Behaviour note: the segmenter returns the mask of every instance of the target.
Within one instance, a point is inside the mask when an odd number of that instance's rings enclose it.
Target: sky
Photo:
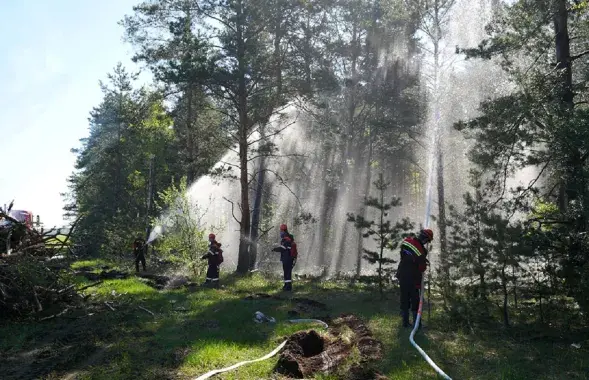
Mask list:
[[[67,190],[67,177],[74,171],[75,156],[69,149],[80,146],[79,139],[87,136],[89,111],[100,103],[102,96],[98,81],[103,80],[119,61],[132,70],[138,69],[131,61],[132,47],[122,41],[123,28],[117,24],[140,0],[0,0],[0,150],[1,154],[0,175],[0,206],[15,201],[13,209],[25,209],[39,216],[46,227],[64,226],[62,193]]]

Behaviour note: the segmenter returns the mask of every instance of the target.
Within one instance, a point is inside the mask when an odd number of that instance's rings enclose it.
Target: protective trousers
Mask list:
[[[141,262],[143,269],[143,271],[146,271],[146,261],[145,257],[143,253],[138,253],[135,258],[135,262],[136,272],[139,272],[139,262]]]
[[[215,285],[217,285],[219,280],[219,265],[215,264],[209,264],[208,267],[206,277],[206,282],[208,283],[212,282]]]
[[[290,291],[292,290],[292,279],[293,259],[290,257],[285,257],[282,261],[284,276],[284,283],[283,290]]]
[[[414,323],[415,322],[418,310],[419,302],[419,291],[416,287],[414,281],[400,281],[400,303],[401,313],[403,320],[403,326],[408,328],[409,324],[409,309],[411,309],[413,316]]]

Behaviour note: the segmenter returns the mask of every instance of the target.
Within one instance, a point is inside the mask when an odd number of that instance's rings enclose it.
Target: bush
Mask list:
[[[207,234],[201,222],[203,214],[198,205],[192,202],[187,195],[187,179],[183,177],[177,187],[173,182],[170,187],[159,194],[160,201],[155,203],[159,213],[170,212],[162,221],[165,233],[157,240],[157,248],[164,258],[189,268],[196,277],[202,275],[206,266],[206,261],[199,259],[207,250]]]

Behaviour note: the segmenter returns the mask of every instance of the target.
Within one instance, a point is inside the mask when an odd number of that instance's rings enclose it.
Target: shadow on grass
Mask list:
[[[269,279],[259,275],[247,276],[226,275],[222,277],[222,289],[207,289],[158,291],[135,279],[107,282],[96,290],[98,301],[92,314],[78,319],[58,319],[36,324],[1,326],[0,361],[4,379],[39,378],[73,378],[86,372],[85,378],[100,379],[171,379],[197,376],[214,369],[263,356],[272,350],[285,338],[296,331],[312,327],[286,323],[295,309],[301,318],[334,318],[344,313],[353,313],[363,319],[385,348],[383,360],[375,366],[390,379],[402,380],[419,378],[436,379],[437,375],[409,342],[410,329],[401,329],[397,291],[388,291],[383,299],[369,288],[316,282],[303,284],[295,282],[293,294],[278,291],[282,285],[279,277]],[[569,345],[551,342],[530,344],[515,341],[509,332],[469,334],[454,330],[434,312],[431,320],[426,319],[427,329],[416,334],[416,341],[439,366],[454,379],[559,379],[565,374],[568,379],[585,379],[589,370],[586,349],[571,349]],[[237,379],[268,378],[277,358],[243,367],[224,376]],[[297,298],[309,298],[326,304],[328,308],[297,308]],[[257,324],[252,319],[257,310],[277,319],[277,324]],[[246,300],[245,295],[264,292],[277,297]],[[112,301],[113,311],[104,305],[104,301]]]

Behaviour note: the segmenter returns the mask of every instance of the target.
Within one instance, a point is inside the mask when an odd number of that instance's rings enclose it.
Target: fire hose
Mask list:
[[[274,356],[279,352],[280,352],[287,342],[285,339],[280,345],[276,347],[273,351],[262,357],[257,359],[239,362],[229,367],[213,370],[206,373],[193,380],[204,380],[209,378],[217,374],[230,371],[244,365],[266,360]],[[322,324],[326,328],[329,326],[323,321],[315,319],[294,319],[287,322],[294,323],[313,323],[313,322]],[[272,322],[273,318],[272,319],[268,318],[261,313],[256,311],[256,318],[266,320],[264,321]]]
[[[411,332],[409,339],[411,343],[418,351],[427,362],[439,375],[448,380],[452,380],[448,375],[443,372],[436,364],[416,342],[415,343],[414,337],[417,330],[421,321],[422,310],[424,297],[424,291],[423,293],[424,285],[424,278],[422,277],[421,287],[420,294],[420,299],[417,316],[416,320],[414,322],[414,326]]]
[[[414,337],[417,330],[420,324],[421,320],[424,297],[424,286],[425,272],[421,279],[420,298],[416,320],[414,322],[414,326],[409,338],[410,342],[418,351],[426,361],[439,375],[448,380],[453,380],[448,375],[444,373],[419,345],[415,342]],[[428,227],[430,214],[432,185],[431,181],[428,185],[427,192],[424,229]],[[429,178],[433,178],[433,170],[435,166],[432,159],[432,163],[430,171]]]

